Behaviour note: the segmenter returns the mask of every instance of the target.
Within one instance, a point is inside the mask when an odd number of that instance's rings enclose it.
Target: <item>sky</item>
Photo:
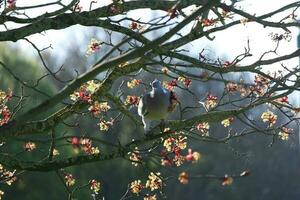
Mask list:
[[[245,25],[240,25],[234,28],[228,29],[212,36],[216,36],[215,41],[199,40],[191,44],[193,47],[202,47],[211,50],[217,57],[226,55],[227,57],[232,59],[243,51],[245,46],[247,45],[247,40],[250,40],[250,47],[253,52],[253,54],[259,56],[264,52],[274,48],[275,43],[270,41],[270,37],[269,34],[275,29],[265,28],[254,23],[248,23]],[[33,41],[41,48],[51,45],[58,51],[63,51],[66,42],[68,43],[73,38],[70,35],[70,29],[65,31],[47,31],[46,35],[36,34],[28,37]],[[239,4],[249,13],[254,13],[258,15],[277,9],[289,3],[295,2],[295,0],[265,0],[261,1],[253,0],[244,0]],[[282,42],[282,46],[279,50],[278,54],[281,55],[287,54],[295,50],[296,50],[296,39],[298,32],[296,28],[292,29],[292,40],[289,42]],[[52,2],[51,0],[44,0],[40,1],[34,0],[17,0],[17,6],[28,6],[28,5]],[[132,17],[141,16],[145,16],[145,13],[150,12],[143,9],[128,14]],[[98,0],[93,7],[110,4],[112,0]],[[90,0],[81,0],[80,6],[83,6],[83,10],[87,10],[90,4]],[[87,31],[83,28],[78,30],[78,27],[74,28],[70,27],[72,34],[76,34],[80,35],[82,31]],[[34,16],[40,14],[40,9],[34,9],[30,12],[30,16]],[[46,8],[48,13],[58,7],[52,6]],[[297,64],[298,60],[293,58],[291,65]],[[283,33],[283,30],[277,29],[274,33]],[[26,42],[21,42],[25,49],[27,45]],[[71,0],[63,0],[66,5]],[[15,27],[15,24],[10,24],[9,28]],[[256,59],[255,55],[252,60]],[[298,10],[298,17],[300,14]],[[77,31],[73,32],[75,28]]]

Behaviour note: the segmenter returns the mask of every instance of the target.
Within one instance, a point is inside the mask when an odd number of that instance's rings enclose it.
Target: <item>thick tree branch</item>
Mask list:
[[[51,98],[47,100],[38,106],[23,114],[16,119],[17,122],[21,124],[37,116],[40,112],[40,110],[47,110],[57,104],[73,92],[80,86],[84,83],[90,80],[100,73],[108,69],[119,65],[124,62],[136,59],[142,56],[147,52],[150,51],[166,41],[188,24],[196,17],[200,14],[209,9],[214,5],[215,5],[220,1],[215,0],[209,2],[206,6],[202,7],[196,11],[177,25],[167,33],[151,42],[143,47],[135,49],[117,57],[109,60],[102,63],[96,63],[91,70],[81,75],[77,78],[71,82],[65,87],[57,94]]]

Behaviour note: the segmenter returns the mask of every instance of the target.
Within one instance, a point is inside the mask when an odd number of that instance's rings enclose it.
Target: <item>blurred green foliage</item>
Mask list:
[[[38,84],[36,84],[41,77],[47,73],[42,70],[42,66],[37,58],[32,58],[29,52],[25,52],[19,48],[15,47],[14,48],[5,43],[0,43],[0,61],[5,64],[6,68],[10,69],[12,73],[21,79],[19,81],[14,78],[12,74],[7,71],[3,66],[0,66],[0,81],[1,79],[0,89],[5,90],[11,89],[14,95],[21,96],[23,91],[23,96],[28,96],[26,105],[23,111],[27,110],[35,106],[39,103],[46,99],[46,96],[37,92],[30,88],[24,87],[21,82],[21,81],[30,86],[34,86],[37,85],[35,89],[42,91],[48,95],[52,95],[56,89],[54,85],[49,81],[49,78],[45,77],[44,79],[40,80]]]

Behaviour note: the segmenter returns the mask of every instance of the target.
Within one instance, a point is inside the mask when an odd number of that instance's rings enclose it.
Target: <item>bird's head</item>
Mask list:
[[[161,88],[161,82],[159,80],[155,79],[151,84],[152,88]]]

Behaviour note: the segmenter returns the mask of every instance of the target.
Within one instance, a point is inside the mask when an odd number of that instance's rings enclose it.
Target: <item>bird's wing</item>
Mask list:
[[[150,96],[149,92],[148,94],[143,95],[143,96],[140,100],[138,106],[138,113],[140,116],[144,116],[146,115],[148,111],[147,110],[147,98],[151,97]]]

